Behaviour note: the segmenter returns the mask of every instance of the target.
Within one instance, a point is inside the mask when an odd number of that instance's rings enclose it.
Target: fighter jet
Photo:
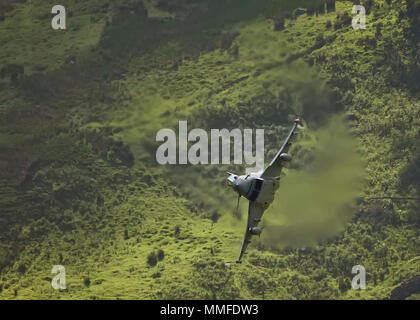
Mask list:
[[[251,241],[252,236],[261,234],[262,230],[258,225],[262,218],[263,213],[267,209],[274,199],[275,193],[279,186],[280,175],[283,167],[286,163],[291,161],[292,156],[287,153],[292,143],[292,139],[296,133],[296,129],[305,127],[302,119],[298,117],[294,122],[294,124],[290,132],[279,151],[269,165],[262,171],[240,176],[232,173],[228,173],[227,183],[234,191],[238,193],[238,198],[237,209],[238,211],[240,198],[244,197],[249,200],[248,217],[246,230],[239,257],[236,263],[241,263],[243,255],[247,253],[246,249]]]

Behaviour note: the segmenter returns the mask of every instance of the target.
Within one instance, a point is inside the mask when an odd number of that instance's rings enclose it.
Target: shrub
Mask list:
[[[308,16],[313,16],[315,13],[315,8],[310,6],[309,6],[306,13],[307,13]]]
[[[337,20],[334,25],[335,30],[339,29],[346,26],[350,26],[352,22],[352,18],[348,12],[345,12],[345,13],[341,15],[337,15]]]
[[[283,16],[281,16],[274,19],[274,31],[280,31],[284,29],[285,27],[285,17]]]
[[[160,262],[161,261],[164,259],[164,251],[161,249],[160,249],[157,254],[157,258]]]
[[[18,272],[22,274],[26,272],[26,267],[24,263],[19,263],[18,267],[17,271],[18,269]]]
[[[374,0],[364,0],[363,2],[363,6],[364,6],[366,10],[366,14],[368,14],[372,11],[371,10],[374,6],[375,5]]]
[[[157,262],[157,257],[155,253],[156,252],[151,252],[148,256],[147,258],[147,262],[149,266],[153,267],[156,266]]]
[[[326,43],[324,38],[323,34],[318,34],[315,40],[315,43],[312,49],[315,50],[322,48],[325,44]]]
[[[382,23],[378,23],[376,26],[375,37],[377,38],[381,36],[382,34],[382,27],[383,27]]]
[[[222,35],[221,44],[221,48],[222,50],[226,50],[230,48],[232,44],[236,37],[240,35],[240,32],[237,30],[230,30]]]

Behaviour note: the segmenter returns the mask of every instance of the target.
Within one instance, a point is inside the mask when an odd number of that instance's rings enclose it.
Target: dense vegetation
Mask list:
[[[200,299],[354,299],[419,298],[419,292],[403,288],[417,286],[419,272],[420,163],[419,36],[420,1],[411,0],[312,1],[238,0],[225,1],[151,0],[68,0],[65,4],[68,16],[67,31],[50,29],[52,0],[0,1],[0,299]],[[352,135],[356,139],[358,155],[365,165],[365,182],[343,231],[308,248],[287,246],[271,248],[263,241],[255,241],[244,263],[240,265],[225,264],[237,257],[245,222],[232,217],[235,195],[224,186],[225,170],[241,172],[244,166],[161,167],[155,163],[156,133],[160,128],[176,128],[178,121],[187,119],[190,128],[264,128],[266,135],[266,161],[273,156],[297,113],[305,118],[310,129],[294,148],[296,160],[285,174],[307,167],[316,144],[311,132],[326,127],[331,115],[344,114]],[[367,29],[354,30],[351,26],[351,9],[354,3],[362,3],[368,11]],[[58,291],[51,288],[51,267],[58,264],[65,265],[67,273],[67,289]],[[351,267],[362,264],[367,270],[367,289],[351,290]]]

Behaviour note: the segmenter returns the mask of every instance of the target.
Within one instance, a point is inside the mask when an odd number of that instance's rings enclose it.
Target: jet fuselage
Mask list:
[[[274,198],[274,194],[277,189],[279,185],[279,179],[274,179],[270,178],[262,179],[259,173],[253,173],[251,174],[238,176],[232,173],[227,179],[230,186],[240,195],[251,201],[259,203],[267,208]]]

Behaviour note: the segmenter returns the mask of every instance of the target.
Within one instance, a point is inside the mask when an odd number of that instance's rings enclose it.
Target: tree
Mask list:
[[[158,260],[156,255],[155,252],[151,252],[148,256],[147,258],[147,262],[149,266],[153,267],[156,266],[157,262],[157,260]]]
[[[282,15],[274,19],[274,31],[280,31],[284,29],[285,27],[285,17]]]
[[[164,252],[161,248],[159,251],[158,249],[157,258],[160,262],[161,261],[163,260],[165,255],[164,256]]]

